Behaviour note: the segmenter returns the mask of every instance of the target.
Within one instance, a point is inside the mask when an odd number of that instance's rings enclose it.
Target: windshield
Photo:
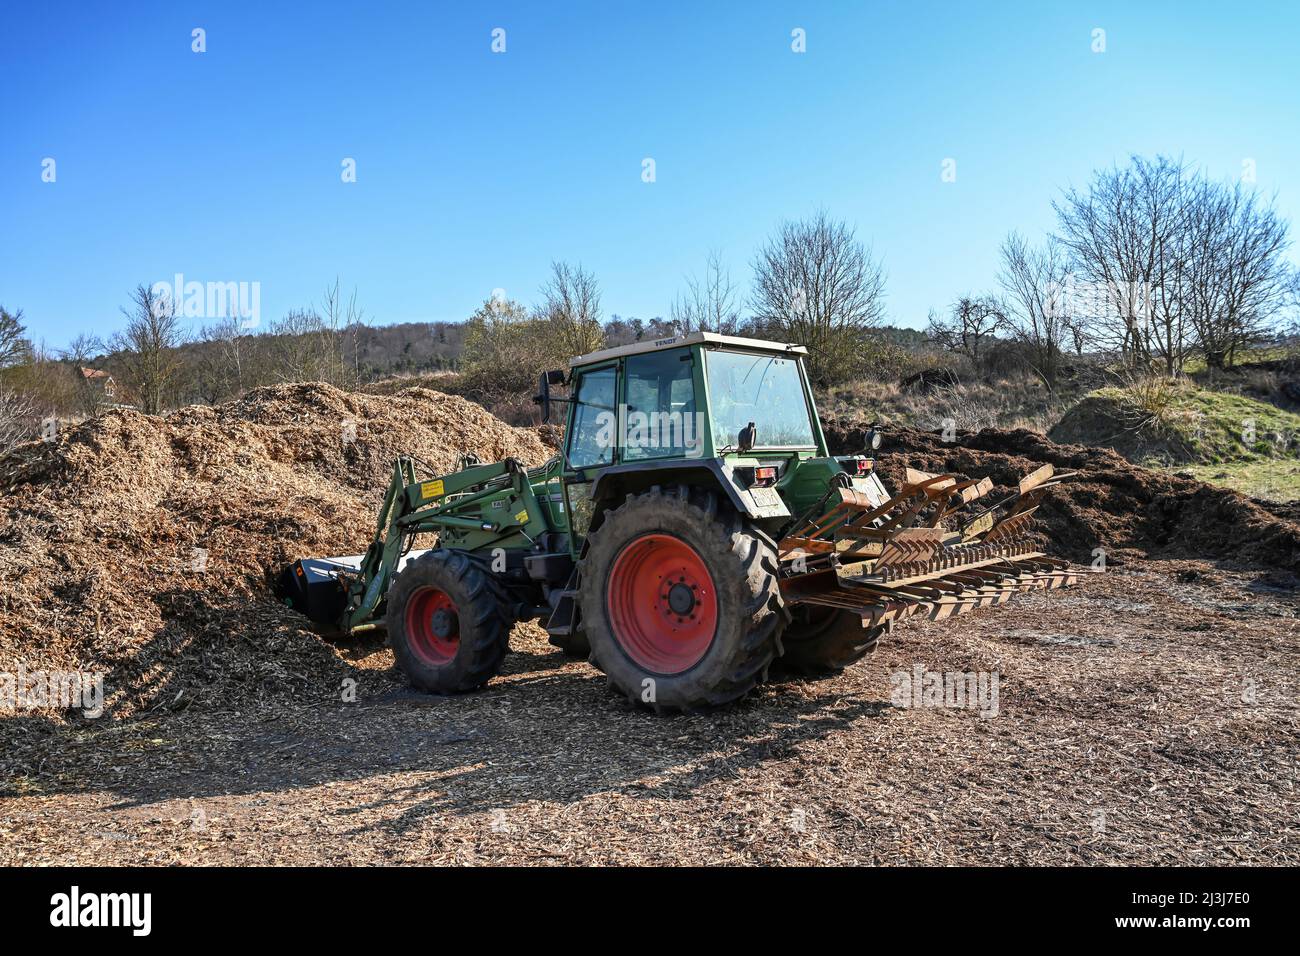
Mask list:
[[[756,427],[755,448],[814,447],[815,442],[809,410],[796,360],[778,355],[716,351],[709,351],[705,359],[715,446],[720,449],[739,445],[739,432],[752,421]]]

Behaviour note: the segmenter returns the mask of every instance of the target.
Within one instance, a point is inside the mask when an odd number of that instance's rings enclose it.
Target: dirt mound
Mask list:
[[[1036,513],[1053,552],[1080,562],[1092,562],[1094,549],[1105,549],[1108,561],[1117,563],[1140,558],[1219,558],[1232,565],[1270,570],[1289,583],[1300,573],[1300,527],[1294,509],[1251,499],[1232,491],[1138,467],[1108,449],[1058,444],[1033,431],[984,429],[976,433],[960,433],[954,442],[945,443],[940,434],[908,429],[887,430],[879,464],[888,483],[896,488],[906,467],[992,478],[997,486],[992,497],[1011,491],[1020,477],[1045,463],[1080,474],[1054,490]],[[833,454],[856,453],[864,448],[865,428],[853,422],[829,420],[822,423]]]
[[[1197,459],[1196,452],[1181,435],[1163,429],[1138,415],[1113,396],[1089,395],[1069,409],[1047,434],[1053,441],[1062,444],[1077,444],[1112,449],[1131,461],[1159,458],[1174,463],[1188,463]]]
[[[437,471],[451,470],[466,451],[490,461],[510,456],[537,465],[550,454],[533,431],[511,428],[468,400],[414,387],[384,398],[343,392],[325,384],[264,387],[227,406],[184,408],[161,418],[117,409],[59,436],[55,442],[24,444],[0,461],[0,594],[0,669],[103,671],[108,712],[120,716],[149,708],[186,706],[195,699],[225,698],[247,704],[278,696],[334,696],[348,670],[334,649],[303,627],[303,619],[279,606],[266,586],[266,572],[300,556],[362,552],[373,534],[375,515],[397,454],[412,454]]]

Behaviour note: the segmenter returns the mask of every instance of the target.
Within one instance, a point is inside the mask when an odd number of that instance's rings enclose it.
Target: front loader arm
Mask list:
[[[485,533],[501,540],[517,533],[531,539],[547,529],[545,517],[537,500],[527,468],[514,459],[467,467],[457,472],[423,480],[417,479],[413,459],[403,456],[394,463],[393,474],[378,515],[375,536],[363,558],[358,573],[349,586],[342,628],[348,632],[378,626],[374,623],[410,539],[416,534],[449,531]],[[506,495],[513,505],[489,522],[481,514],[484,500]]]
[[[414,465],[410,458],[402,457],[394,462],[392,477],[379,512],[375,535],[363,558],[359,574],[349,589],[344,629],[351,631],[371,620],[389,585],[396,568],[404,536],[398,531],[398,521],[406,514],[407,490],[415,482]]]

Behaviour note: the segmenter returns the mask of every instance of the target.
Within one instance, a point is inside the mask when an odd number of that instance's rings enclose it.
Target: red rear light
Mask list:
[[[754,468],[752,485],[762,487],[771,485],[775,483],[777,476],[777,468],[770,466]]]
[[[857,462],[857,472],[859,475],[869,473],[872,469],[872,461],[869,459],[859,459]]]

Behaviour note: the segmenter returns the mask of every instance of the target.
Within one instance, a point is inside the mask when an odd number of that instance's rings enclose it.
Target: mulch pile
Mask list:
[[[535,466],[551,454],[533,431],[508,427],[475,403],[419,387],[380,397],[348,393],[320,383],[259,388],[236,402],[216,407],[188,407],[162,417],[115,409],[55,439],[21,446],[0,460],[0,673],[17,669],[104,671],[108,713],[118,718],[145,710],[185,708],[199,698],[248,707],[268,698],[333,695],[350,670],[335,649],[306,629],[304,619],[280,606],[267,588],[267,574],[300,557],[363,552],[374,532],[375,516],[397,455],[413,454],[435,472],[452,470],[467,451],[488,462],[510,456]]]
[[[1057,444],[1033,431],[985,429],[975,433],[958,433],[953,442],[945,442],[941,434],[904,428],[888,430],[880,455],[880,468],[890,488],[897,488],[907,466],[930,472],[954,472],[974,478],[991,477],[997,485],[989,500],[1012,491],[1021,477],[1048,462],[1061,471],[1078,471],[1078,476],[1055,488],[1036,513],[1052,552],[1077,561],[1092,562],[1094,549],[1105,549],[1108,563],[1153,558],[1223,559],[1229,566],[1265,570],[1281,583],[1293,584],[1300,573],[1300,525],[1295,506],[1272,504],[1200,482],[1137,467],[1109,449]],[[833,454],[850,454],[864,449],[866,425],[840,420],[822,422]]]

